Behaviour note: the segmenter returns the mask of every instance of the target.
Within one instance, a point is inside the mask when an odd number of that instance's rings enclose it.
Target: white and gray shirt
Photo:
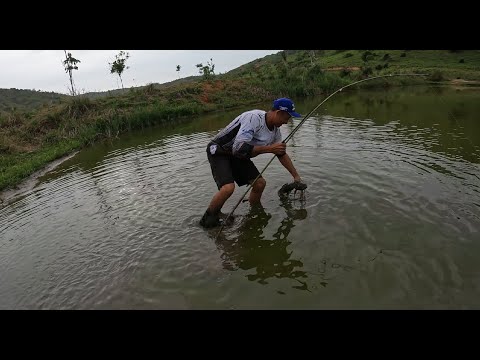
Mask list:
[[[222,147],[225,151],[230,152],[235,156],[243,158],[247,158],[251,157],[251,149],[255,146],[263,146],[281,142],[282,138],[279,127],[275,127],[271,131],[266,124],[266,112],[261,110],[252,110],[243,113],[238,116],[228,125],[217,134],[212,140],[216,144]],[[216,147],[211,145],[210,153],[214,154]]]

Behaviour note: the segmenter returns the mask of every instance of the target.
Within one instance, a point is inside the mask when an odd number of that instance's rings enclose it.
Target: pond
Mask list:
[[[296,198],[280,199],[277,190],[293,178],[275,159],[264,173],[267,184],[262,199],[263,208],[253,208],[245,201],[236,209],[234,224],[226,226],[217,240],[218,229],[205,230],[197,224],[216,190],[205,151],[208,141],[245,108],[205,115],[167,126],[145,129],[83,150],[39,178],[35,186],[0,203],[0,309],[439,309],[479,308],[480,286],[480,90],[472,88],[399,87],[386,90],[360,90],[343,92],[333,97],[306,121],[287,145],[287,150],[303,180],[308,184],[304,202]],[[325,97],[295,100],[296,110],[305,115]],[[247,187],[237,188],[222,210],[228,213],[244,193]],[[260,172],[271,158],[272,154],[262,154],[253,159]],[[292,124],[281,126],[284,139],[302,119],[294,119]],[[270,102],[256,107],[267,111]]]

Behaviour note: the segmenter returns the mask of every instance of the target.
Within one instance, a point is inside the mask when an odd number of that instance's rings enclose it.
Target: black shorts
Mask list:
[[[210,164],[213,177],[219,190],[223,185],[236,182],[238,186],[246,185],[252,182],[259,175],[259,171],[250,159],[240,159],[231,155],[221,154],[215,153],[217,154],[212,155],[209,150],[211,143],[207,146],[207,156]]]

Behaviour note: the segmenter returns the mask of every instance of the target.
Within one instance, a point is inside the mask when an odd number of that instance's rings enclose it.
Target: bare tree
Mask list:
[[[76,92],[73,79],[72,71],[74,70],[78,70],[77,62],[78,63],[82,62],[81,61],[77,59],[73,58],[71,53],[64,50],[66,58],[62,63],[65,69],[65,70],[67,74],[68,72],[70,81],[71,87],[69,90],[72,96],[76,96]]]
[[[176,71],[178,72],[178,76],[180,79],[180,72],[181,66],[179,65],[176,66]]]

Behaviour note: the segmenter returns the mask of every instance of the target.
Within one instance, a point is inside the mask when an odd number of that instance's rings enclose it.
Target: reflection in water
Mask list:
[[[325,110],[323,107],[319,113],[342,119],[348,119],[348,123],[356,127],[365,125],[365,119],[370,121],[368,132],[380,130],[382,126],[392,126],[390,134],[396,139],[401,139],[403,143],[435,153],[478,164],[480,160],[480,122],[477,121],[480,110],[480,103],[478,99],[478,90],[468,89],[459,92],[447,87],[411,87],[398,89],[383,90],[355,91],[346,92],[330,102]],[[303,108],[314,107],[317,99],[313,98],[302,103]],[[383,136],[378,139],[383,142],[388,138]]]
[[[217,246],[222,252],[223,268],[233,271],[238,269],[247,270],[253,269],[256,273],[245,276],[251,281],[256,281],[261,284],[268,284],[267,279],[271,277],[296,279],[301,285],[293,286],[293,288],[309,291],[306,281],[298,280],[307,277],[306,271],[298,270],[303,267],[303,263],[299,260],[291,258],[292,252],[286,248],[292,243],[287,239],[289,234],[297,221],[306,219],[307,213],[305,208],[295,209],[292,205],[292,200],[286,197],[281,202],[282,207],[286,210],[286,216],[282,221],[272,240],[265,239],[263,231],[272,217],[262,206],[252,206],[239,227],[236,231],[237,237],[233,241],[220,237],[216,242]]]

